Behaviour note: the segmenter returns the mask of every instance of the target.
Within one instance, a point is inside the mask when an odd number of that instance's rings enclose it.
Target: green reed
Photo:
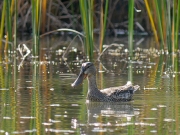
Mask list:
[[[6,30],[8,31],[5,31],[6,35],[6,43],[5,50],[7,50],[7,49],[11,51],[12,49],[12,45],[8,45],[9,43],[13,43],[14,41],[14,45],[13,49],[15,50],[16,49],[17,41],[17,19],[18,15],[17,3],[19,3],[19,1],[15,0],[5,0],[7,1],[3,1],[3,7],[1,17],[1,26],[0,35],[0,39],[3,39],[3,34],[5,29]],[[39,40],[40,28],[41,10],[42,4],[42,0],[31,0],[32,12],[32,20],[33,38],[33,54],[34,56],[38,56],[39,54]],[[0,44],[0,49],[2,49],[2,41]],[[45,14],[44,11],[43,13]]]
[[[105,34],[106,30],[106,25],[107,21],[108,17],[107,19],[108,15],[108,8],[109,0],[105,0],[105,11],[103,7],[104,0],[101,0],[101,4],[100,17],[100,37],[99,50],[100,54],[102,52],[102,48]]]
[[[93,41],[94,37],[93,30],[93,19],[94,7],[93,9],[94,4],[94,0],[87,0],[89,1],[83,0],[79,0],[80,5],[81,19],[84,31],[86,36],[85,41],[86,46],[85,44],[85,46],[87,54],[91,57],[93,56],[93,48],[94,46]]]
[[[16,50],[17,46],[17,16],[18,12],[16,11],[18,11],[17,6],[17,0],[13,0],[15,1],[14,10],[14,45],[13,50]]]
[[[39,56],[39,52],[40,46],[39,48],[40,34],[40,28],[44,34],[46,25],[47,0],[44,1],[40,0],[31,0],[31,7],[32,5],[31,12],[32,27],[33,45],[33,56]],[[93,0],[83,1],[85,0],[79,0],[81,15],[82,25],[86,36],[85,41],[85,46],[87,54],[91,57],[93,56],[94,42],[94,32],[93,34],[94,26],[95,10],[95,1]],[[5,30],[7,30],[7,41],[13,42],[14,39],[14,49],[16,48],[17,40],[16,42],[17,34],[17,12],[17,1],[19,5],[20,4],[22,3],[16,0],[9,0],[3,2],[3,8],[1,18],[1,27],[0,36],[1,40],[3,38],[3,34],[4,26],[6,27]],[[102,47],[106,30],[106,25],[108,17],[108,9],[109,1],[107,0],[101,0],[101,6],[99,14],[100,18],[100,33],[99,44],[99,48],[100,54],[102,51]],[[130,18],[133,20],[133,14]],[[4,18],[6,19],[6,23],[4,23]],[[7,47],[11,50],[11,46]],[[132,34],[133,36],[133,32],[129,32]],[[43,20],[41,24],[41,19]],[[133,29],[133,24],[132,27],[131,29]],[[133,12],[133,8],[131,8],[132,10]]]
[[[0,32],[0,39],[4,38],[3,37],[4,30],[5,18],[5,11],[6,1],[3,1],[3,5],[2,10],[1,19]],[[0,43],[0,49],[2,49],[2,40]]]
[[[40,19],[44,21],[41,21],[41,32],[44,33],[45,33],[46,25],[46,21],[47,23],[46,19],[47,7],[47,0],[43,0],[42,2],[42,6],[41,11],[42,9],[42,15],[41,16],[43,17]],[[48,4],[49,4],[49,3],[48,2]]]
[[[180,20],[180,16],[179,18],[180,14],[180,2],[179,0],[176,8],[177,10],[176,9],[177,13],[176,11],[175,25],[175,49],[178,49],[178,36],[179,30]],[[175,9],[175,8],[174,7],[174,9]]]
[[[4,32],[5,32],[6,36],[6,41],[7,41],[5,45],[5,49],[4,49],[5,51],[9,50],[10,52],[12,49],[12,44],[14,39],[14,49],[16,46],[17,30],[17,26],[16,28],[17,22],[17,0],[6,0],[8,1],[3,1],[3,7],[1,17],[1,22],[0,39],[2,40],[4,35],[3,36]],[[2,49],[2,42],[0,44],[0,49]],[[4,31],[5,29],[6,31]]]
[[[94,36],[93,32],[94,28],[93,22],[94,24],[94,15],[95,11],[94,0],[89,0],[87,1],[83,0],[79,0],[81,16],[81,19],[83,27],[84,32],[86,36],[85,41],[85,46],[87,54],[91,57],[90,58],[93,56],[94,40]],[[102,51],[102,47],[104,39],[104,36],[106,31],[106,27],[108,12],[108,7],[109,1],[107,0],[101,0],[100,11],[100,35],[99,50],[100,54]],[[103,6],[104,4],[105,6],[105,7]]]
[[[155,0],[151,1],[147,0],[145,0],[146,10],[147,8],[149,19],[150,17],[150,21],[154,35],[156,39],[156,43],[160,46],[161,49],[167,49],[171,54],[171,52],[173,53],[177,51],[178,49],[178,39],[179,27],[180,21],[179,23],[180,17],[179,19],[180,13],[180,1],[173,0],[171,1],[167,0],[167,1],[160,0],[162,1]]]
[[[160,14],[162,8],[159,1],[158,3],[157,0],[154,0],[155,4],[156,11],[157,17],[157,19],[158,23],[157,21],[158,27],[158,29],[160,37],[162,42],[161,49],[163,48],[164,44],[163,30],[162,27],[162,15],[161,17],[162,13]],[[163,12],[163,11],[162,10],[162,12]]]
[[[41,11],[41,7],[42,1],[40,0],[31,0],[32,10],[32,22],[33,38],[33,56],[39,56],[39,41],[40,29],[40,25]]]
[[[13,39],[12,38],[13,33],[11,32],[13,32],[12,27],[12,23],[13,21],[12,16],[13,8],[14,0],[10,1],[11,0],[7,0],[6,2],[5,0],[6,13],[5,17],[6,15],[6,25],[7,33],[7,37],[6,37],[9,42],[12,42]],[[6,45],[6,49],[7,47],[10,51],[11,50],[11,46],[9,44],[8,47]]]
[[[129,31],[128,36],[128,41],[129,55],[130,59],[132,58],[133,54],[133,35],[134,31],[133,33],[134,18],[134,0],[129,0],[128,15],[128,33]],[[132,68],[132,63],[129,63],[128,68],[128,80],[132,82],[133,81]]]
[[[134,31],[133,33],[134,18],[134,0],[129,0],[128,3],[129,1],[128,14],[128,33],[129,31],[128,38],[128,42],[129,52],[129,56],[132,57],[133,47],[133,35]]]
[[[11,10],[10,6],[11,8],[11,4],[9,0],[8,0],[4,3],[7,3],[5,4],[6,8],[6,19],[7,27],[8,39],[11,43],[12,40],[12,18],[10,8]]]

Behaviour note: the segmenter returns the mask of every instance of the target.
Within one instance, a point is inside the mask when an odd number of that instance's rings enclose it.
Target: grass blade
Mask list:
[[[129,20],[128,25],[128,32],[129,32],[128,36],[128,40],[129,54],[130,59],[132,58],[133,54],[133,35],[134,31],[133,33],[134,18],[134,0],[129,0],[128,15],[128,22]],[[133,81],[132,68],[132,63],[129,63],[128,66],[128,81],[132,81],[131,82]]]
[[[6,5],[5,3],[6,9],[6,21],[7,27],[6,25],[7,29],[7,40],[11,42],[12,42],[12,25],[11,10],[11,4],[10,0],[7,0],[5,1]],[[8,47],[11,51],[11,46],[7,46],[9,45],[7,43],[5,48],[7,49]]]
[[[86,51],[90,58],[92,58],[93,54],[93,36],[94,38],[93,30],[94,26],[93,28],[93,10],[94,0],[87,0],[89,1],[80,0],[79,3],[80,5],[81,19],[83,26],[84,31],[86,36],[85,40],[86,44],[85,45]]]
[[[4,28],[5,18],[5,12],[6,8],[5,10],[6,5],[6,1],[3,1],[3,5],[2,9],[1,20],[0,33],[0,39],[4,38],[3,37]],[[0,51],[2,48],[2,41],[0,41]]]
[[[104,1],[102,0],[101,1],[101,9],[100,14],[101,18],[100,19],[100,39],[99,50],[100,54],[102,52],[102,48],[104,37],[106,30],[107,17],[108,13],[108,5],[109,1],[107,0],[105,0],[105,7],[105,12],[103,12],[103,3]]]
[[[133,32],[134,34],[133,30],[134,18],[134,0],[129,0],[128,15],[128,22],[129,20],[128,25],[128,33],[129,31],[128,38],[128,42],[129,52],[129,56],[132,57],[133,47]]]
[[[178,4],[177,8],[176,19],[176,24],[175,28],[176,26],[175,31],[175,51],[177,51],[178,47],[178,36],[179,30],[179,26],[180,16],[179,18],[180,14],[180,1],[176,1],[178,2],[177,6]]]
[[[161,19],[159,6],[157,0],[154,0],[156,8],[157,18],[158,22],[158,26],[159,30],[162,43],[161,48],[162,50],[164,46],[163,30],[162,29]]]
[[[41,6],[42,2],[41,0],[31,0],[32,10],[32,21],[33,37],[33,56],[39,56],[39,42],[40,26],[41,10]]]

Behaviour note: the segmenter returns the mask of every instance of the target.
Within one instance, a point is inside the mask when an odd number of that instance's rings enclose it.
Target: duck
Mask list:
[[[139,89],[140,86],[138,85],[133,86],[131,82],[129,81],[124,85],[122,86],[106,88],[101,90],[98,89],[96,81],[96,69],[93,63],[91,62],[86,62],[84,63],[83,63],[79,74],[77,78],[71,85],[73,87],[75,87],[83,83],[83,79],[84,81],[87,77],[88,83],[88,89],[87,96],[87,100],[91,101],[100,102],[116,102],[127,101],[131,101],[133,97],[134,92]]]

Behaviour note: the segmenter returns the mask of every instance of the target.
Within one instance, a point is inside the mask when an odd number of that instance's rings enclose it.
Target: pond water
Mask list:
[[[86,81],[80,86],[73,88],[71,86],[78,74],[82,63],[89,60],[83,53],[81,44],[78,42],[68,47],[71,43],[71,37],[56,38],[48,37],[41,41],[42,46],[41,53],[41,62],[36,62],[30,58],[26,58],[19,70],[18,69],[21,60],[19,55],[9,63],[5,62],[5,58],[1,61],[0,70],[0,133],[5,135],[14,134],[52,134],[72,134],[93,135],[97,134],[112,135],[122,134],[135,135],[149,135],[156,134],[161,135],[180,134],[180,88],[179,77],[180,72],[178,71],[179,65],[179,54],[173,55],[168,55],[164,52],[158,51],[155,47],[153,38],[146,39],[138,38],[134,41],[135,47],[133,60],[130,62],[127,54],[126,38],[121,38],[107,39],[106,44],[116,43],[120,45],[110,47],[97,61],[99,55],[95,54],[94,63],[97,69],[97,81],[99,89],[110,87],[124,85],[129,79],[135,84],[140,85],[140,89],[134,93],[133,101],[127,102],[110,103],[94,102],[86,103],[86,95],[88,87]],[[32,48],[30,43],[27,47]]]

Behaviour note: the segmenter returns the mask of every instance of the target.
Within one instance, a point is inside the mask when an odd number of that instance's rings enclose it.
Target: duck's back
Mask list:
[[[129,81],[126,85],[117,87],[105,88],[107,89],[100,90],[107,98],[108,101],[114,101],[112,102],[117,101],[115,102],[120,101],[128,101],[132,100],[132,99],[134,92],[140,87],[137,85],[133,86]]]

